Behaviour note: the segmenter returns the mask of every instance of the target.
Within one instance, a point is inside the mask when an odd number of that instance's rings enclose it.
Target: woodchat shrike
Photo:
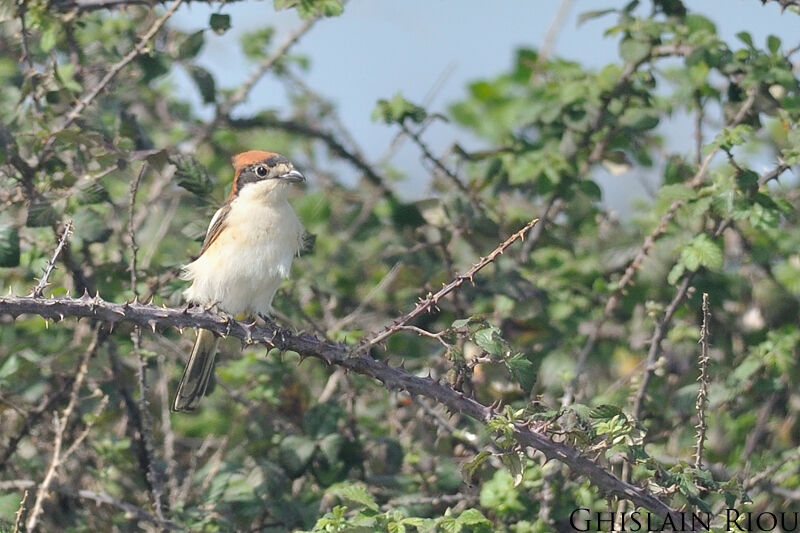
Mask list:
[[[303,244],[304,228],[287,199],[289,187],[306,180],[289,160],[277,154],[263,151],[249,151],[236,155],[232,160],[235,172],[231,191],[227,199],[211,220],[199,257],[183,268],[182,278],[192,282],[184,294],[188,303],[216,308],[231,315],[264,315],[271,312],[273,298],[283,278],[288,278],[293,259],[299,252]],[[212,332],[200,329],[177,390],[171,410],[178,412],[194,410],[205,393],[214,367],[214,359],[219,339]]]

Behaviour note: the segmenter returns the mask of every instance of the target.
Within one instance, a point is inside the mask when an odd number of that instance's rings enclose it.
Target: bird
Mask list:
[[[272,152],[253,150],[240,153],[232,158],[234,176],[230,194],[211,219],[199,256],[181,269],[181,279],[192,282],[183,294],[188,304],[217,309],[232,316],[265,316],[272,312],[272,301],[281,281],[289,276],[292,262],[303,246],[305,229],[288,201],[288,194],[292,185],[304,182],[305,178],[287,158]],[[171,407],[173,412],[189,412],[195,410],[207,388],[213,369],[219,338],[211,331],[198,328],[195,343],[185,367]]]

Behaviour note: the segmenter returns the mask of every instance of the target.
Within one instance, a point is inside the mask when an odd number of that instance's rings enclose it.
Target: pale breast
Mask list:
[[[288,277],[293,259],[299,251],[304,231],[302,225],[290,205],[285,201],[267,207],[260,203],[253,205],[243,205],[234,201],[224,229],[219,236],[199,258],[185,268],[185,278],[193,281],[185,294],[189,301],[206,304],[216,303],[222,309],[230,313],[270,312],[272,299],[282,279]]]

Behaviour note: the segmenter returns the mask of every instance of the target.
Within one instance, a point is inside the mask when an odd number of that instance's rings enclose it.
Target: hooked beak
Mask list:
[[[287,173],[280,176],[279,178],[287,181],[291,183],[300,183],[305,181],[305,177],[298,171],[293,169]]]

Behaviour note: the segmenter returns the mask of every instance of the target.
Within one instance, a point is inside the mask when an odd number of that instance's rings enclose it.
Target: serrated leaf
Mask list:
[[[58,216],[49,200],[45,198],[41,197],[34,199],[28,209],[26,221],[26,227],[47,227],[52,225],[57,220]]]
[[[535,365],[522,354],[519,353],[505,360],[505,364],[512,375],[526,393],[529,393],[535,385],[537,377]]]
[[[217,13],[210,14],[209,22],[209,26],[213,31],[219,35],[224,34],[231,26],[230,15]]]
[[[461,513],[457,519],[460,524],[468,526],[482,525],[491,526],[492,524],[478,509],[467,509]]]
[[[603,404],[596,407],[591,411],[589,417],[597,419],[604,419],[608,420],[616,416],[624,416],[622,410],[618,407],[614,405],[607,404]]]
[[[462,466],[462,477],[468,482],[472,481],[478,468],[493,454],[486,450],[482,450],[470,461],[469,461]]]
[[[473,340],[477,345],[490,354],[497,356],[502,356],[505,351],[500,331],[497,327],[492,326],[477,331],[473,336]]]
[[[4,224],[0,223],[0,266],[5,268],[18,266],[20,261],[20,248],[19,237],[17,229],[9,224]]]
[[[714,270],[721,268],[723,261],[722,249],[705,234],[700,234],[693,239],[681,253],[681,261],[689,271],[695,271],[702,266]]]
[[[80,187],[76,195],[76,199],[80,205],[104,203],[110,200],[110,196],[104,185],[98,181],[90,181],[92,182],[85,183]]]
[[[176,166],[175,178],[178,185],[192,193],[199,196],[205,196],[209,194],[213,188],[213,183],[205,168],[192,156],[177,154],[169,158],[169,162]]]
[[[329,488],[327,492],[341,498],[361,505],[373,511],[378,511],[379,507],[371,495],[367,490],[365,486],[359,483],[348,483],[335,485]]]
[[[455,329],[462,328],[466,326],[470,323],[473,318],[474,317],[470,317],[468,318],[455,320],[451,325],[451,327]]]

